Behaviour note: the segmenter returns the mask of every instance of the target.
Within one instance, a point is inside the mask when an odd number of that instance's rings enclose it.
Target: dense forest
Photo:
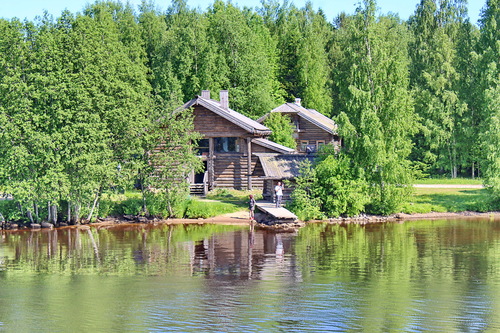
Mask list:
[[[19,214],[32,221],[42,218],[56,222],[62,213],[71,223],[98,215],[100,198],[109,188],[132,187],[138,178],[144,192],[144,211],[153,208],[147,202],[155,202],[165,217],[175,215],[175,206],[185,193],[185,186],[177,182],[199,162],[190,155],[190,145],[199,137],[189,130],[192,126],[191,115],[171,112],[178,106],[205,90],[229,89],[231,108],[255,119],[282,103],[300,96],[305,107],[315,109],[337,121],[343,141],[342,153],[338,154],[325,150],[315,165],[306,166],[295,197],[297,204],[320,208],[328,215],[356,214],[364,211],[391,214],[407,196],[413,179],[427,176],[480,177],[491,191],[493,200],[500,201],[500,28],[500,0],[487,0],[480,15],[479,28],[468,21],[466,0],[422,0],[407,22],[394,15],[378,15],[375,0],[364,0],[354,13],[342,13],[330,23],[321,11],[314,11],[311,4],[298,8],[286,1],[263,0],[259,9],[240,8],[230,2],[216,0],[205,12],[190,8],[185,0],[173,0],[167,11],[160,11],[153,2],[145,2],[136,9],[120,2],[98,1],[85,7],[81,13],[62,12],[57,18],[46,13],[32,21],[0,20],[0,192],[14,195]],[[153,157],[159,160],[151,164],[151,153],[159,141],[168,148]],[[152,193],[147,188],[164,189]],[[153,165],[170,165],[162,169]]]

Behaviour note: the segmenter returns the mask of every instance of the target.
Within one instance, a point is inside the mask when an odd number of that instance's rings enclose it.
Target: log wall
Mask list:
[[[222,117],[203,107],[198,105],[194,107],[194,127],[195,131],[201,133],[206,137],[245,137],[251,135],[243,129]]]

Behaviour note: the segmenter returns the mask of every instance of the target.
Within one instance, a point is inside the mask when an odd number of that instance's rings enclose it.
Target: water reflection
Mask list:
[[[6,232],[0,234],[0,331],[73,331],[77,327],[85,331],[220,331],[312,331],[451,331],[500,331],[500,222],[485,220],[412,222],[403,224],[353,225],[344,226],[323,224],[310,225],[296,233],[275,234],[246,227],[200,225],[168,226],[121,225],[117,227]],[[73,320],[68,323],[68,310]]]

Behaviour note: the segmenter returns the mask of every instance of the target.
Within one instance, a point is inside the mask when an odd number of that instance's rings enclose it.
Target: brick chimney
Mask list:
[[[228,90],[221,90],[220,93],[220,105],[223,109],[228,110],[229,108],[228,94]]]
[[[301,106],[301,98],[295,98],[295,104],[299,106]]]
[[[205,99],[210,99],[210,91],[208,90],[202,90],[201,93],[201,97]]]

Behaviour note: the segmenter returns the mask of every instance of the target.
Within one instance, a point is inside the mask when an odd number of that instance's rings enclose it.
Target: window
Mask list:
[[[199,156],[203,156],[208,155],[209,151],[209,139],[201,139],[198,141],[197,154]]]
[[[300,140],[300,150],[302,151],[306,151],[307,147],[309,143],[310,142],[306,140],[302,140],[301,142]]]
[[[239,152],[238,138],[236,137],[221,137],[219,138],[215,138],[215,151],[218,152]]]

